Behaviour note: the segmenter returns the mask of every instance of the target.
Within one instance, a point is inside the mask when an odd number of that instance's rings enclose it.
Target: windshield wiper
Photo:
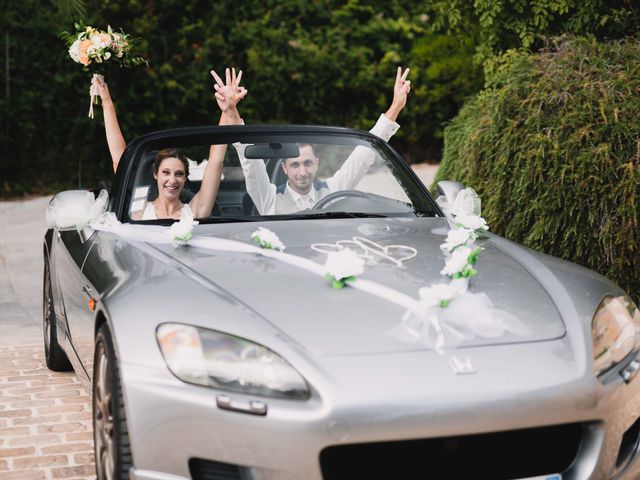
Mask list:
[[[216,216],[197,219],[200,225],[211,224],[251,222],[270,221],[309,219],[330,219],[353,218],[386,218],[390,215],[372,213],[336,211],[338,212],[320,212],[314,212],[276,215],[239,217],[235,216]],[[177,220],[161,219],[155,220],[131,222],[134,223],[160,225],[164,225],[169,226]]]
[[[200,224],[211,224],[224,223],[247,222],[254,222],[261,221],[265,220],[261,217],[222,217],[216,216],[218,217],[210,217],[202,219],[198,219]]]
[[[345,218],[386,218],[387,215],[382,214],[358,212],[333,211],[329,212],[323,212],[305,213],[289,214],[278,219],[281,220],[288,220],[311,219],[322,219]]]

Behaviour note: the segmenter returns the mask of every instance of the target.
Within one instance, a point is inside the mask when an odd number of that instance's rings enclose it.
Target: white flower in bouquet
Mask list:
[[[476,239],[476,235],[474,231],[466,228],[453,228],[449,230],[449,231],[444,243],[440,245],[441,250],[446,252],[450,252],[457,248],[457,247],[465,245],[468,246],[468,243],[473,241]]]
[[[73,61],[77,63],[81,63],[79,62],[80,46],[80,40],[76,39],[72,44],[69,49],[69,54]]]
[[[326,277],[331,280],[333,288],[343,288],[348,281],[355,281],[357,276],[363,273],[364,269],[364,260],[358,256],[356,252],[348,248],[328,253],[326,261],[324,266],[327,272]]]
[[[263,227],[259,227],[258,229],[251,234],[251,238],[255,240],[262,248],[271,249],[282,251],[286,248],[277,235],[272,231]]]
[[[114,67],[123,68],[128,68],[148,63],[144,58],[135,54],[133,50],[138,39],[132,38],[124,32],[116,33],[109,26],[106,32],[92,27],[75,23],[76,33],[62,32],[60,35],[67,44],[69,56],[73,61],[82,65],[84,70],[97,75],[103,75]],[[93,103],[98,101],[98,93],[92,88],[90,92],[90,101],[89,116],[93,119]]]

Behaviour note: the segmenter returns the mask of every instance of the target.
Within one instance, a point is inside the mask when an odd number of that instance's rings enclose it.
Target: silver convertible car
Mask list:
[[[488,232],[476,236],[473,269],[465,269],[466,293],[426,305],[420,291],[451,281],[442,267],[456,255],[445,247],[455,223],[441,205],[453,205],[462,190],[456,182],[440,182],[441,203],[436,201],[392,147],[369,133],[344,128],[297,126],[241,126],[176,129],[144,135],[127,146],[109,194],[73,191],[56,194],[49,208],[51,223],[44,240],[44,340],[47,365],[54,370],[72,369],[92,390],[97,479],[169,480],[354,479],[639,479],[640,409],[640,313],[625,291],[592,271],[523,247]],[[211,216],[190,223],[180,242],[170,235],[174,220],[137,220],[159,194],[151,166],[159,149],[181,148],[192,164],[181,195],[184,203],[199,190],[210,145],[226,145],[222,181]],[[293,178],[290,168],[312,149],[314,161],[305,176]],[[296,208],[301,195],[292,186],[312,183],[309,208]],[[346,257],[330,270],[329,259],[348,250],[360,263],[354,272]],[[77,215],[83,201],[90,216]]]

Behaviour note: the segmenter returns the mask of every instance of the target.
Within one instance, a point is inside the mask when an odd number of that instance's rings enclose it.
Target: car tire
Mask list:
[[[93,392],[92,410],[94,437],[94,448],[97,480],[128,480],[132,462],[124,402],[120,379],[118,363],[111,335],[107,325],[103,324],[99,329],[96,338],[95,346],[92,393]]]
[[[50,370],[57,371],[70,371],[72,367],[65,352],[58,343],[57,336],[57,328],[55,312],[52,291],[50,272],[48,261],[45,261],[44,269],[43,288],[43,326],[44,348],[46,365]]]

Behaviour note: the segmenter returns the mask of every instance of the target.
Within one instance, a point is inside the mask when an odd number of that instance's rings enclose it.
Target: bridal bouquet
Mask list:
[[[76,33],[64,32],[59,36],[67,43],[69,56],[73,61],[82,65],[84,70],[92,73],[102,81],[104,80],[104,74],[114,68],[129,68],[148,63],[145,59],[134,52],[134,48],[139,39],[133,38],[121,30],[115,33],[109,25],[107,31],[99,30],[93,27],[75,23]],[[98,93],[93,86],[90,92],[91,98],[89,116],[93,119],[93,108],[94,100],[97,104]]]

